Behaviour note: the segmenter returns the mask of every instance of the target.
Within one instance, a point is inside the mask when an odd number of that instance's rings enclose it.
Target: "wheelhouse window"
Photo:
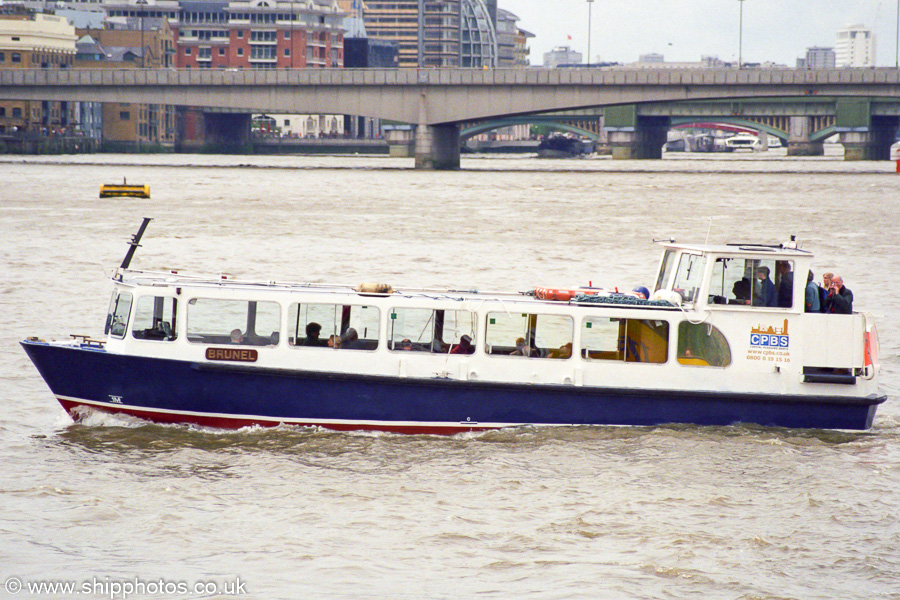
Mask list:
[[[582,355],[589,360],[608,360],[628,362],[654,363],[659,364],[667,362],[669,341],[669,325],[667,321],[657,320],[626,319],[602,317],[588,317],[583,320],[582,331]]]
[[[117,338],[123,338],[126,332],[130,312],[133,299],[132,294],[127,292],[118,293],[114,292],[111,299],[105,329],[105,333]]]
[[[390,350],[458,354],[472,354],[475,349],[475,337],[476,317],[474,312],[457,310],[438,310],[415,308],[395,308],[390,311],[388,325],[388,341]]]
[[[192,298],[188,303],[187,337],[190,342],[208,344],[230,344],[254,346],[270,346],[278,344],[280,335],[280,317],[281,311],[279,303],[273,302],[216,299],[212,298]]]
[[[658,277],[654,291],[663,289],[667,286],[673,265],[675,261],[674,258],[675,254],[674,250],[668,249],[664,253],[660,268]]]
[[[678,348],[677,359],[680,364],[687,365],[709,367],[728,367],[731,363],[731,353],[729,344],[725,337],[719,329],[712,325],[704,323],[696,324],[685,321],[678,324]]]
[[[353,350],[374,350],[378,348],[380,312],[375,306],[314,303],[295,303],[290,306],[288,312],[288,343],[293,346]]]
[[[177,299],[170,297],[143,296],[138,299],[132,325],[132,336],[137,339],[168,341],[176,339],[175,327],[177,312]]]
[[[684,303],[690,303],[695,302],[698,298],[700,287],[702,283],[706,262],[706,256],[683,253],[680,258],[673,286],[673,290],[680,294]]]
[[[488,354],[496,356],[505,356],[562,359],[570,358],[572,354],[573,332],[573,319],[568,316],[559,315],[524,313],[490,312],[487,316],[485,339],[485,349]]]
[[[792,308],[793,301],[794,261],[738,257],[720,257],[714,262],[712,277],[709,290],[709,304],[725,304],[733,306]]]

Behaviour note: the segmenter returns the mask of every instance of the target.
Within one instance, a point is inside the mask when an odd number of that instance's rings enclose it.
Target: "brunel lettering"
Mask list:
[[[256,362],[258,358],[258,352],[254,349],[226,348],[211,348],[206,348],[206,359],[220,361],[247,362]]]

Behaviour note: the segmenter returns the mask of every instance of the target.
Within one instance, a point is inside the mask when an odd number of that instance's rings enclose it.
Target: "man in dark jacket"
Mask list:
[[[825,312],[839,314],[852,314],[853,292],[843,285],[842,277],[835,275],[832,279],[825,305]]]

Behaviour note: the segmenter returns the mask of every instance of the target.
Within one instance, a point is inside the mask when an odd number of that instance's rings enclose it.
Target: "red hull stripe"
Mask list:
[[[172,424],[192,424],[207,427],[233,430],[251,426],[274,427],[283,424],[294,426],[320,427],[340,431],[379,431],[412,434],[431,434],[450,435],[463,432],[484,431],[515,426],[519,424],[504,424],[427,423],[378,421],[378,422],[283,419],[255,416],[232,416],[224,414],[136,408],[125,405],[115,405],[66,397],[57,397],[58,401],[74,420],[78,421],[82,416],[78,408],[87,407],[112,414],[129,415],[155,423]]]

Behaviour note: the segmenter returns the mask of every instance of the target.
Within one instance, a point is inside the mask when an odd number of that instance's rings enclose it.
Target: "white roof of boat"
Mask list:
[[[774,254],[786,256],[811,256],[810,251],[778,244],[745,243],[735,244],[683,244],[668,240],[657,242],[669,248],[701,253],[724,254],[741,255]]]

